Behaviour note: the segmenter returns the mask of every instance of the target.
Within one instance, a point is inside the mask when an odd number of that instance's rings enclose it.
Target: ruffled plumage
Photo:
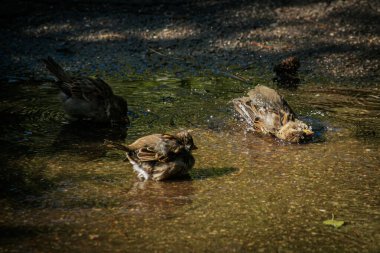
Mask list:
[[[299,142],[310,138],[313,134],[310,127],[303,122],[297,119],[295,114],[284,98],[281,96],[274,90],[265,86],[259,85],[248,92],[248,97],[237,98],[232,101],[236,110],[239,114],[247,123],[249,127],[260,133],[273,135],[280,139],[291,142]]]

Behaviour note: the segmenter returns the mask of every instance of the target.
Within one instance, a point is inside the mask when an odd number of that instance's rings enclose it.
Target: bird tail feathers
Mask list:
[[[65,72],[62,67],[49,56],[45,59],[43,59],[43,61],[45,64],[47,69],[55,76],[61,81],[65,82],[69,82],[71,78],[70,75]]]

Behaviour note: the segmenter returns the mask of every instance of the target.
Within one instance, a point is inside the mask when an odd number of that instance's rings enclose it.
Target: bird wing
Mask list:
[[[79,77],[73,77],[63,70],[61,66],[50,57],[46,58],[48,59],[43,59],[47,69],[60,81],[57,83],[58,87],[69,97],[74,97],[84,99],[90,101],[101,98],[105,99],[110,98],[113,94],[111,87],[105,82],[101,78]]]
[[[166,161],[170,160],[173,156],[181,151],[183,147],[174,136],[167,134],[152,134],[154,135],[149,135],[141,138],[137,140],[133,143],[128,146],[129,149],[134,151],[137,158],[141,161]]]
[[[235,109],[245,120],[250,127],[253,127],[256,131],[264,133],[274,133],[275,129],[279,127],[280,123],[279,115],[275,112],[269,108],[262,107],[258,105],[253,103],[251,99],[247,97],[235,99],[234,98],[233,102]]]
[[[137,150],[135,150],[135,154],[138,159],[142,162],[156,161],[160,161],[161,160],[161,156],[154,150],[148,147],[144,147]]]
[[[112,90],[109,85],[102,80],[98,78],[96,79],[88,77],[83,78],[73,78],[68,82],[63,82],[60,86],[61,90],[67,95],[71,97],[79,98],[84,99],[88,101],[93,101],[99,99],[107,99],[114,95],[113,94]]]

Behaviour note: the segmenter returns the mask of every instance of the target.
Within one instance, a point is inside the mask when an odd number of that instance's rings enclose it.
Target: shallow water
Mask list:
[[[241,123],[235,119],[229,100],[244,95],[250,86],[222,78],[198,78],[180,79],[162,75],[150,81],[132,81],[124,82],[108,80],[115,92],[128,99],[132,124],[128,132],[95,128],[90,125],[68,124],[57,98],[57,89],[48,83],[42,84],[26,83],[0,86],[1,150],[0,251],[9,252],[194,252],[380,252],[380,158],[379,154],[380,132],[380,90],[378,86],[359,87],[331,84],[306,84],[296,91],[281,91],[295,111],[305,120],[312,124],[317,135],[312,143],[297,145],[284,144],[271,138],[244,132]],[[124,140],[127,144],[140,136],[156,132],[174,132],[184,128],[192,129],[195,142],[199,149],[194,153],[196,164],[189,179],[166,182],[139,182],[121,152],[106,149],[101,145],[104,138]],[[345,220],[345,225],[339,229],[323,225],[324,220],[331,219],[332,215],[338,220]]]

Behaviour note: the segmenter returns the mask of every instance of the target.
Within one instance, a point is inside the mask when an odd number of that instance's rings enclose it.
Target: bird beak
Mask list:
[[[199,148],[197,146],[193,145],[192,150],[197,150]]]
[[[307,129],[303,130],[303,131],[306,136],[310,136],[314,134],[314,132],[308,129]]]

